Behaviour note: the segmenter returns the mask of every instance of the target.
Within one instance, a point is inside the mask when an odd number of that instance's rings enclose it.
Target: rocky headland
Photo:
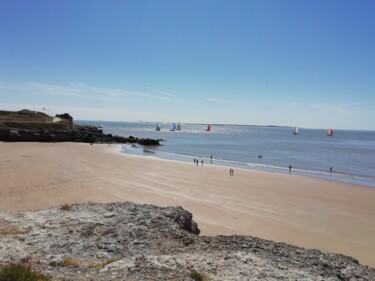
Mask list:
[[[143,145],[159,145],[161,140],[138,138],[131,136],[127,137],[115,136],[111,134],[104,134],[102,130],[93,126],[74,126],[74,129],[31,129],[9,128],[0,128],[0,141],[11,142],[70,142],[93,143],[137,143]]]
[[[71,117],[69,113],[57,114],[55,118],[42,112],[33,111],[26,109],[18,111],[10,111],[0,110],[0,141],[9,142],[70,142],[93,143],[135,143],[148,146],[159,145],[161,140],[139,138],[131,136],[127,137],[115,136],[111,134],[104,134],[102,129],[94,126],[80,125],[74,124],[72,115]]]
[[[360,264],[353,258],[338,254],[329,254],[297,247],[282,243],[278,243],[247,236],[200,236],[198,226],[192,219],[192,214],[180,207],[159,207],[151,205],[141,205],[127,202],[105,204],[93,203],[66,205],[38,211],[27,211],[8,213],[0,213],[0,265],[12,263],[25,263],[33,269],[51,277],[52,280],[276,280],[375,280],[375,269]]]

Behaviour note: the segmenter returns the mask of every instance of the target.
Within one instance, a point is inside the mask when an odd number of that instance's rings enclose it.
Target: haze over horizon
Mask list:
[[[172,0],[154,1],[101,1],[93,0],[71,1],[24,0],[16,1],[4,0],[0,4],[0,110],[19,110],[25,108],[41,111],[45,108],[50,115],[67,112],[79,120],[171,122],[295,126],[307,128],[322,128],[375,130],[375,1],[322,1],[250,1],[208,0],[176,1]]]

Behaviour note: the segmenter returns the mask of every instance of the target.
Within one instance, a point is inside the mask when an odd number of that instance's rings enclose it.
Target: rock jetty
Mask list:
[[[149,146],[152,145],[159,145],[161,140],[137,138],[132,136],[126,137],[115,136],[111,134],[104,134],[102,130],[93,126],[76,126],[72,129],[45,129],[41,130],[35,129],[3,128],[0,129],[0,141],[11,142],[72,142],[95,143],[136,143]]]
[[[151,205],[140,205],[127,202],[105,204],[93,203],[66,205],[38,211],[0,213],[0,266],[10,263],[23,263],[55,280],[191,280],[350,280],[375,280],[375,269],[360,264],[353,258],[337,254],[328,254],[315,250],[311,250],[246,236],[199,236],[199,228],[192,218],[192,214],[180,207],[159,207]]]

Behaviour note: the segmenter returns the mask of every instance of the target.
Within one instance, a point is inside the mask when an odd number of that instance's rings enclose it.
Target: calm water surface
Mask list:
[[[333,137],[327,136],[327,130],[299,128],[299,135],[293,135],[293,129],[281,127],[264,127],[225,125],[212,125],[212,132],[206,132],[207,125],[182,124],[182,131],[170,131],[171,124],[161,124],[161,131],[155,131],[157,123],[102,122],[104,133],[109,133],[127,137],[131,135],[136,137],[162,139],[166,140],[162,146],[146,148],[154,153],[144,152],[143,147],[135,148],[126,145],[122,146],[124,153],[143,155],[150,155],[165,159],[188,161],[193,164],[193,159],[197,158],[207,164],[211,162],[210,157],[213,156],[213,164],[249,169],[284,173],[288,173],[288,166],[292,165],[292,173],[358,184],[375,187],[375,131],[364,131],[336,130]],[[100,126],[100,122],[87,121],[80,121],[76,123]],[[258,159],[258,155],[263,155],[262,159]],[[332,174],[328,171],[333,168]]]

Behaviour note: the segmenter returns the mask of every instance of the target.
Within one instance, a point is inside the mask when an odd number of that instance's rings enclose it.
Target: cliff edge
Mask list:
[[[33,269],[51,277],[51,280],[210,280],[375,280],[375,269],[360,264],[353,258],[337,254],[328,254],[315,250],[309,250],[289,245],[246,236],[200,236],[198,226],[192,219],[192,214],[180,207],[159,207],[151,205],[141,205],[127,202],[105,204],[93,203],[66,205],[38,211],[0,213],[0,266],[13,262],[29,264]]]

